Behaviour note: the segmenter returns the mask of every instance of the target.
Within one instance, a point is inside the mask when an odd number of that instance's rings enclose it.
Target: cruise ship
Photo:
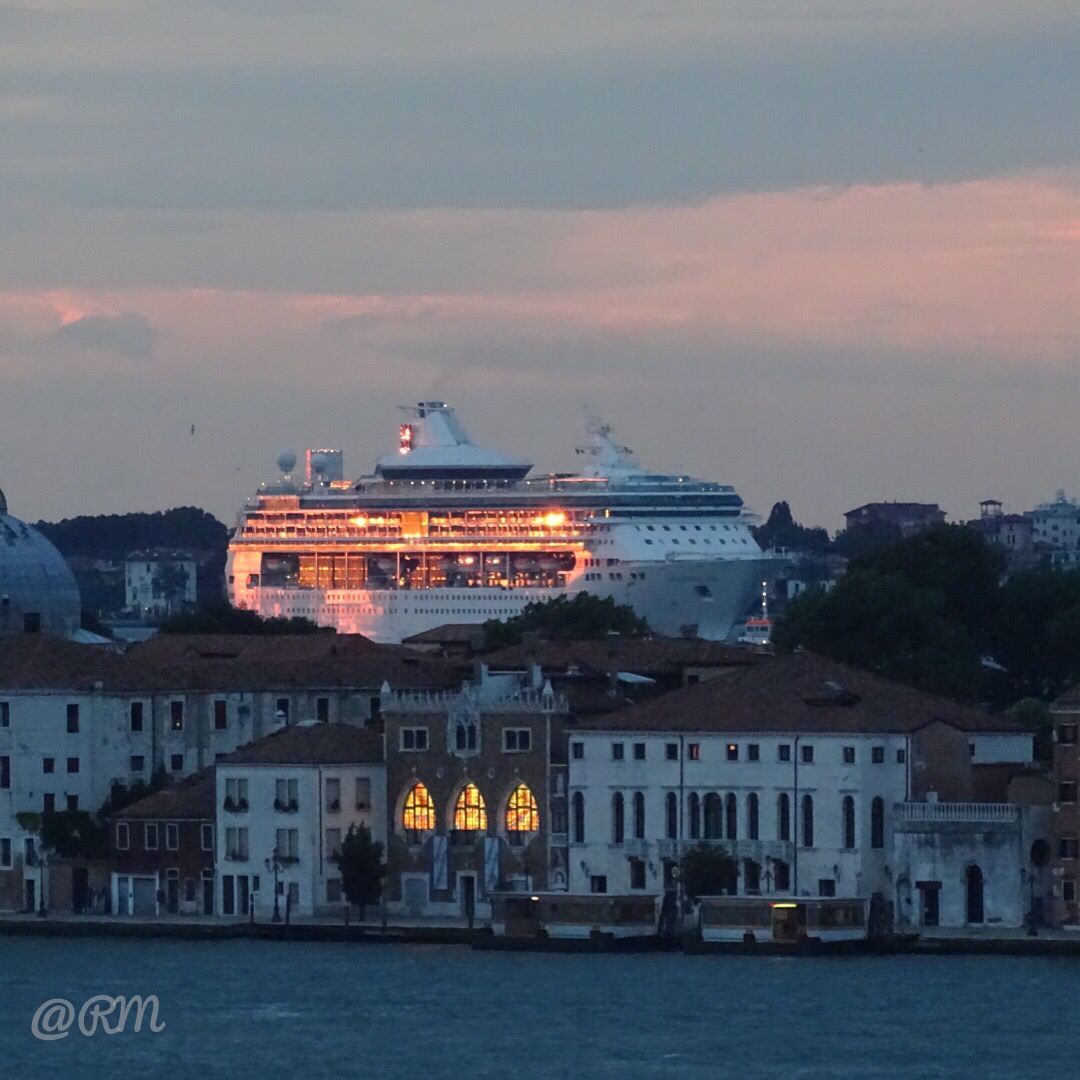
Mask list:
[[[774,563],[755,543],[740,496],[728,485],[646,471],[598,418],[588,418],[589,445],[578,449],[585,459],[580,472],[532,475],[532,463],[474,444],[453,408],[435,400],[405,408],[396,450],[379,458],[373,475],[345,480],[340,450],[308,451],[300,473],[295,452],[279,455],[280,481],[263,485],[242,511],[228,552],[227,579],[232,603],[265,616],[300,617],[383,642],[394,642],[446,623],[468,624],[515,617],[530,603],[586,592],[632,606],[656,633],[723,640],[737,638]]]

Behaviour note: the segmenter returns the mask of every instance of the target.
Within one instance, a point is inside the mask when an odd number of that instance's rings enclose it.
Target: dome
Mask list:
[[[68,638],[79,631],[81,618],[81,598],[75,578],[60,552],[38,531],[9,514],[5,498],[0,490],[0,633],[38,631]]]

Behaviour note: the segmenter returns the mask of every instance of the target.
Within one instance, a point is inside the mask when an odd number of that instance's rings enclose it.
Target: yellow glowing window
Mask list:
[[[405,802],[403,814],[403,829],[421,831],[435,829],[435,810],[431,796],[427,788],[421,783],[416,783],[410,791]]]
[[[487,816],[485,804],[483,798],[475,785],[469,784],[462,791],[459,796],[455,807],[454,828],[463,831],[487,831]]]
[[[539,819],[537,803],[529,788],[522,783],[515,790],[511,796],[507,809],[506,822],[506,829],[511,832],[534,832],[539,830]]]

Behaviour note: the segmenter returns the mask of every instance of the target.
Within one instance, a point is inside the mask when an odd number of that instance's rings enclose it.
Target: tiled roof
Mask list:
[[[648,675],[679,673],[689,667],[753,665],[759,654],[723,643],[696,638],[620,638],[600,640],[564,641],[540,641],[534,645],[520,644],[499,649],[484,656],[484,662],[493,670],[523,668],[531,658],[539,663],[545,672],[565,672],[575,666],[584,674],[604,674],[619,670]]]
[[[481,623],[464,624],[460,623],[448,623],[426,630],[402,639],[403,644],[442,644],[446,643],[461,644],[469,644],[478,638],[483,639],[483,628]]]
[[[115,819],[190,819],[213,820],[215,816],[215,777],[212,769],[206,769],[177,783],[171,784],[122,809],[110,816]]]
[[[1023,732],[1023,726],[1011,718],[936,697],[805,651],[773,657],[765,656],[755,665],[656,697],[619,712],[603,716],[584,718],[575,726],[580,729],[750,733],[799,732],[908,733],[938,719],[968,732]]]
[[[101,646],[86,646],[43,635],[15,635],[0,637],[0,689],[52,689],[91,690],[100,682],[103,690],[124,692],[237,691],[295,689],[364,688],[378,690],[386,681],[395,689],[445,689],[458,685],[459,670],[443,660],[420,655],[405,646],[380,645],[358,635],[313,634],[309,635],[158,635],[120,652]]]
[[[383,733],[376,727],[360,727],[339,723],[306,723],[286,727],[257,741],[246,745],[220,759],[217,765],[248,764],[310,765],[329,765],[383,762]]]

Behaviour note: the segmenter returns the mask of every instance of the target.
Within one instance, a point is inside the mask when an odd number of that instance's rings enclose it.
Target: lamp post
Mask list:
[[[280,923],[281,919],[279,903],[279,881],[282,865],[275,849],[271,856],[265,860],[265,865],[268,872],[273,874],[274,880],[274,908],[272,918],[272,923]]]

